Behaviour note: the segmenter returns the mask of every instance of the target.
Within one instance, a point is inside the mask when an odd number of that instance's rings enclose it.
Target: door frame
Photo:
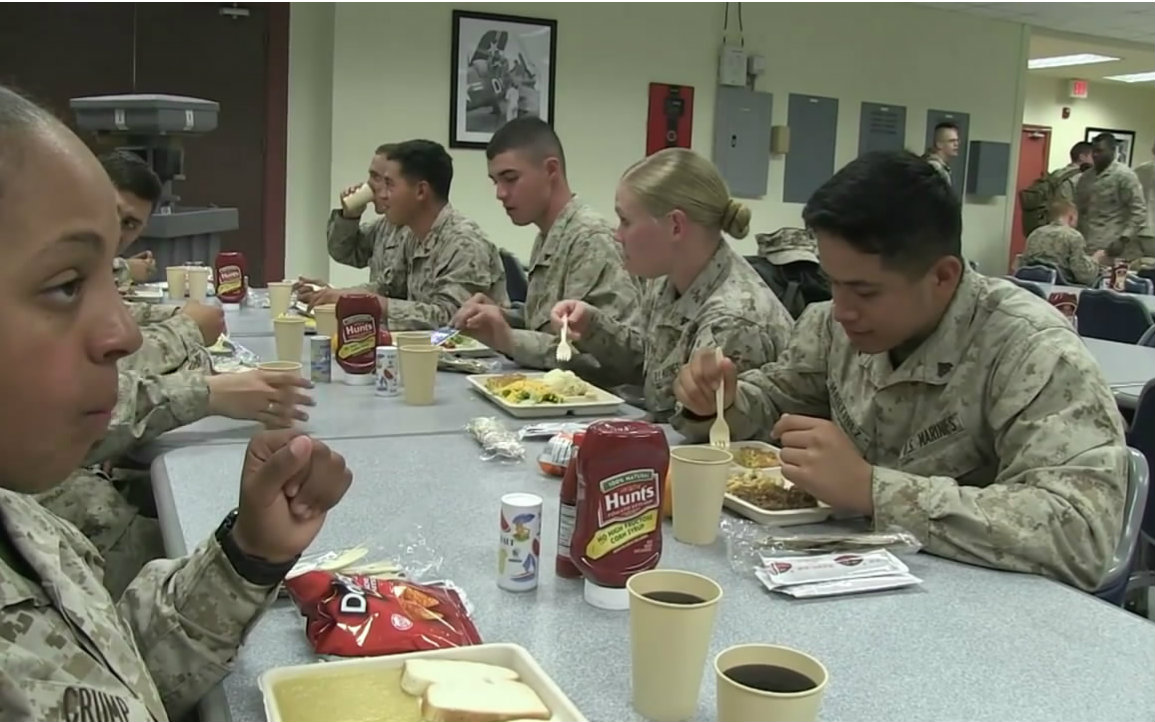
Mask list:
[[[1039,132],[1044,133],[1046,137],[1044,145],[1044,151],[1049,163],[1049,159],[1051,144],[1053,137],[1053,127],[1034,124],[1022,124],[1021,131],[1026,132]],[[1047,167],[1049,173],[1049,164]]]
[[[287,121],[288,103],[290,3],[281,2],[265,4],[268,14],[266,47],[265,142],[264,146],[263,243],[265,254],[265,282],[285,278],[285,235],[287,171]]]
[[[1016,238],[1021,234],[1021,211],[1019,193],[1022,189],[1018,187],[1019,168],[1022,160],[1022,146],[1020,142],[1020,154],[1016,161],[1016,186],[1013,201],[1014,205],[1012,217],[1014,221],[1011,232],[1011,237],[1008,241],[1008,256],[1007,263],[1008,273],[1012,273],[1016,254],[1015,247]],[[1020,129],[1020,136],[1025,133],[1041,133],[1044,137],[1044,145],[1043,149],[1044,159],[1043,171],[1044,175],[1050,171],[1049,162],[1051,142],[1053,138],[1053,127],[1047,126],[1023,123]],[[1025,243],[1025,236],[1022,241]]]

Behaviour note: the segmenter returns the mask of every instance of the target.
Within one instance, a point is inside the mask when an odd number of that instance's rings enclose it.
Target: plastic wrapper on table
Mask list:
[[[762,558],[777,556],[792,556],[808,554],[859,553],[877,549],[885,549],[898,556],[915,554],[923,547],[916,537],[904,529],[892,527],[884,531],[864,532],[840,531],[836,530],[811,533],[795,533],[743,519],[725,518],[722,522],[722,533],[726,541],[728,557],[732,568],[739,573],[748,573],[763,567]]]
[[[439,370],[470,374],[489,374],[498,373],[502,367],[501,359],[491,358],[465,358],[446,353],[442,353],[439,358],[438,365]]]
[[[470,434],[482,447],[482,460],[498,459],[510,461],[519,461],[524,459],[526,449],[518,439],[516,434],[506,427],[499,419],[492,417],[477,417],[468,422],[466,429]]]

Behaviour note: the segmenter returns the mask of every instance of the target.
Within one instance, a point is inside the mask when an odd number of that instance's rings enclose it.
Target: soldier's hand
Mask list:
[[[313,383],[296,373],[260,370],[213,376],[208,379],[210,413],[235,419],[259,421],[268,428],[284,428],[292,426],[294,421],[306,421],[309,415],[300,407],[316,405],[314,400],[301,390],[313,388]]]
[[[589,331],[590,322],[594,314],[594,309],[588,304],[579,300],[561,300],[552,309],[550,318],[553,329],[560,333],[564,320],[568,317],[568,335],[570,340],[578,340]]]
[[[126,259],[131,279],[136,283],[145,283],[151,278],[156,267],[154,262],[145,259],[135,258]]]
[[[490,304],[475,304],[471,305],[467,303],[455,318],[456,322],[460,316],[460,323],[454,323],[455,327],[467,332],[471,336],[500,353],[508,355],[512,352],[513,342],[512,330],[504,316],[500,307]]]
[[[1091,254],[1091,258],[1094,262],[1098,264],[1102,264],[1106,256],[1106,249],[1099,249]]]
[[[352,482],[352,474],[342,457],[321,442],[293,430],[261,431],[248,444],[241,476],[239,513],[231,535],[242,552],[276,564],[290,561],[307,548],[321,528],[327,512],[341,500]]]
[[[214,345],[226,329],[224,311],[220,306],[212,306],[190,299],[182,308],[182,313],[190,317],[201,331],[203,342],[206,347]]]
[[[779,438],[781,467],[784,477],[819,500],[835,508],[869,515],[873,513],[872,483],[873,469],[839,427],[829,420],[794,414],[780,416],[772,431],[772,437]]]
[[[343,290],[326,287],[310,295],[306,303],[309,310],[312,310],[315,306],[329,304],[335,304],[345,292]]]
[[[313,296],[329,286],[324,281],[301,276],[293,283],[293,291],[297,293],[298,299],[302,302],[308,304]]]
[[[482,293],[475,293],[461,306],[450,321],[450,325],[454,328],[463,329],[468,318],[477,313],[480,306],[489,305],[496,305],[489,297]]]
[[[353,211],[347,209],[343,203],[344,199],[356,193],[364,184],[364,182],[349,186],[341,191],[339,195],[338,206],[341,210],[341,215],[349,219],[353,219],[360,218],[366,208],[363,208]]]
[[[715,349],[700,349],[692,354],[689,363],[683,366],[674,383],[675,398],[690,412],[700,417],[710,417],[716,414],[715,393],[720,383],[723,387],[724,397],[724,408],[728,408],[733,404],[736,393],[737,371],[733,361],[724,357],[719,363]]]

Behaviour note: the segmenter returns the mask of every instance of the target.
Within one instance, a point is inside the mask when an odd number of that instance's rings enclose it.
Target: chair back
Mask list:
[[[1021,279],[1014,276],[1008,276],[1007,280],[1037,296],[1045,301],[1047,300],[1047,295],[1039,285],[1031,281]]]
[[[1078,327],[1081,336],[1132,344],[1136,344],[1152,324],[1152,318],[1144,305],[1138,299],[1109,290],[1088,289],[1080,293],[1077,311]]]
[[[1127,488],[1120,535],[1111,561],[1102,583],[1094,595],[1104,600],[1122,606],[1133,557],[1138,543],[1141,526],[1148,506],[1149,468],[1146,456],[1138,450],[1128,447],[1128,458]]]
[[[512,303],[525,303],[528,291],[528,280],[526,271],[518,259],[511,253],[503,249],[499,251],[505,274],[507,291]]]
[[[1124,280],[1124,293],[1143,295],[1155,295],[1155,283],[1150,279],[1129,271]],[[1096,287],[1099,289],[1112,289],[1111,280],[1105,277],[1100,279]]]
[[[1054,267],[1047,264],[1031,264],[1018,269],[1014,272],[1014,277],[1023,280],[1039,283],[1053,284],[1057,283],[1058,273]]]
[[[1139,400],[1127,435],[1128,443],[1131,447],[1138,450],[1145,456],[1149,468],[1155,468],[1155,379],[1147,382],[1139,396]],[[1148,538],[1155,539],[1155,494],[1149,494],[1142,522],[1142,531]]]

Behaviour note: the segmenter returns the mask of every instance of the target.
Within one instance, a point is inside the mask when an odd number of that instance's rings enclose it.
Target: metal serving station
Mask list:
[[[183,138],[210,132],[218,126],[219,103],[204,99],[162,94],[119,94],[74,98],[69,101],[79,129],[92,132],[117,144],[117,149],[134,153],[147,161],[163,183],[162,195],[142,235],[123,255],[128,256],[148,250],[154,254],[158,268],[190,262],[211,265],[220,247],[220,234],[240,227],[237,208],[182,206],[173,189],[173,181],[185,180]]]

